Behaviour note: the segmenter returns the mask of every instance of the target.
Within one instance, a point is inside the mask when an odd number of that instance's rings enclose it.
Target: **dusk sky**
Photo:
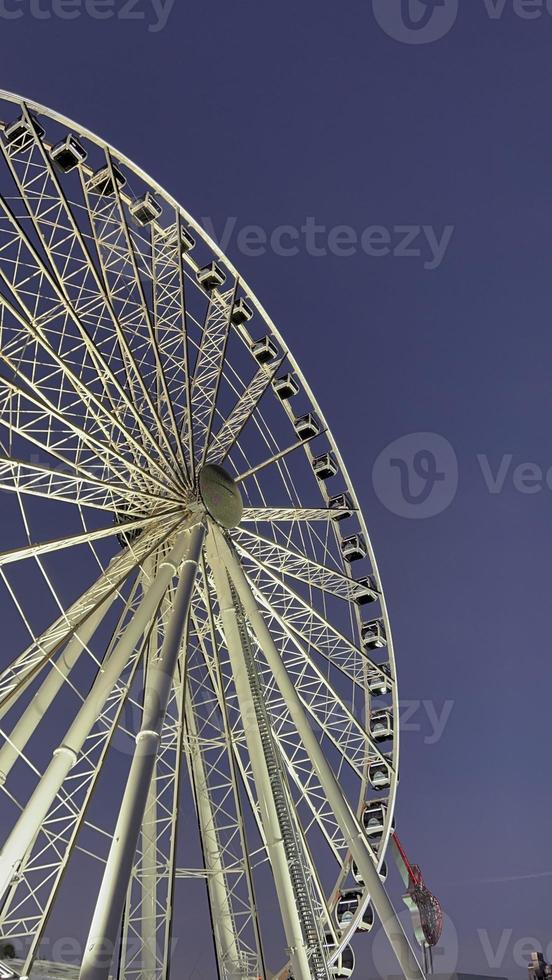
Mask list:
[[[451,936],[458,935],[457,969],[521,979],[527,950],[537,943],[552,956],[552,874],[550,748],[550,577],[552,534],[552,359],[550,254],[552,242],[552,4],[535,0],[448,0],[434,11],[413,0],[411,26],[399,0],[300,1],[216,0],[202,3],[137,1],[128,20],[130,5],[104,3],[101,21],[83,2],[1,0],[0,5],[0,86],[55,109],[102,136],[158,180],[216,238],[264,304],[297,358],[330,424],[360,498],[382,573],[394,632],[404,724],[396,826],[405,846],[444,905],[449,945],[435,969],[453,970]],[[369,938],[357,939],[358,978],[374,978]],[[195,954],[173,980],[209,980]],[[394,871],[393,895],[400,904],[400,883]]]

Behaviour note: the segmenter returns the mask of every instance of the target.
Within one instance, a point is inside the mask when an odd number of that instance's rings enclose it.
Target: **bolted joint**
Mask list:
[[[60,755],[64,755],[68,757],[71,761],[71,768],[77,763],[78,755],[76,751],[70,747],[66,745],[62,745],[53,751],[53,756],[56,757]]]

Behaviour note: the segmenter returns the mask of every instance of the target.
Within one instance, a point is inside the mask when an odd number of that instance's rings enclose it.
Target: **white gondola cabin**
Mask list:
[[[244,298],[240,298],[233,306],[231,314],[231,321],[233,325],[237,326],[241,325],[250,320],[253,316],[253,311],[249,305],[246,302]]]
[[[372,603],[379,599],[379,593],[374,576],[368,576],[358,580],[355,585],[353,596],[354,601],[360,606]]]
[[[390,693],[391,689],[391,682],[389,665],[383,664],[378,670],[370,669],[367,676],[367,684],[370,694],[374,697],[383,696]]]
[[[160,217],[163,211],[162,207],[156,200],[151,193],[147,192],[144,197],[132,203],[129,209],[134,220],[140,227],[144,227],[156,220]]]
[[[294,424],[295,431],[301,440],[306,441],[314,437],[319,433],[320,429],[319,425],[315,418],[310,414],[295,419]]]
[[[341,953],[337,956],[334,962],[329,969],[330,977],[334,980],[346,980],[353,975],[355,964],[355,959],[354,952],[351,946],[345,946]],[[332,937],[328,935],[326,938],[326,943],[330,951],[334,946],[334,942]]]
[[[341,893],[336,906],[335,914],[337,924],[342,931],[346,929],[357,916],[362,903],[363,893],[362,889],[350,889]],[[366,932],[372,928],[374,923],[374,913],[372,905],[369,903],[363,913],[357,924],[357,931]]]
[[[370,732],[375,741],[379,742],[389,740],[393,735],[393,719],[391,710],[387,709],[381,709],[371,714],[370,721]]]
[[[68,134],[65,139],[58,143],[51,150],[51,158],[58,169],[64,173],[68,173],[87,160],[87,152],[80,142],[72,134]]]
[[[330,509],[336,512],[334,519],[340,521],[353,515],[353,507],[349,497],[345,492],[331,497],[328,504]]]
[[[387,640],[385,628],[383,621],[379,618],[361,625],[361,637],[364,648],[371,651],[387,647]]]
[[[391,772],[389,764],[378,759],[372,762],[369,766],[368,778],[371,785],[375,790],[380,790],[389,788],[391,784]]]
[[[338,465],[332,454],[328,453],[324,453],[316,457],[312,461],[312,465],[313,471],[319,480],[326,480],[337,474],[338,470]]]
[[[252,349],[253,356],[254,356],[260,365],[267,364],[276,358],[278,352],[276,347],[270,336],[268,335],[253,344]]]
[[[198,282],[202,287],[208,291],[219,288],[224,284],[226,276],[217,264],[213,261],[197,271],[196,276]]]
[[[45,130],[34,115],[30,114],[28,119],[23,115],[11,124],[5,130],[5,137],[8,144],[13,147],[21,150],[32,140],[35,134],[41,140],[45,134]]]
[[[362,820],[363,825],[370,838],[376,835],[380,835],[383,833],[387,812],[387,804],[385,800],[379,800],[377,801],[372,801],[366,805],[363,813]]]
[[[275,392],[282,401],[290,398],[299,393],[299,385],[293,374],[288,373],[276,379],[272,382],[273,388]]]
[[[350,563],[365,558],[367,553],[366,545],[363,536],[360,534],[355,534],[343,540],[341,544],[342,556]]]
[[[355,881],[364,888],[365,882],[356,864],[353,860],[351,867],[351,872]],[[378,874],[382,882],[386,881],[388,874],[388,867],[386,861],[384,860],[378,872]]]

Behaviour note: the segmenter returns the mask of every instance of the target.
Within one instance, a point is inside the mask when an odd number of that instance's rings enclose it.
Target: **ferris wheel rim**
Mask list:
[[[196,232],[214,254],[236,278],[273,336],[278,340],[286,357],[301,380],[304,392],[324,426],[324,433],[339,464],[340,471],[355,510],[355,514],[365,538],[371,565],[380,582],[379,572],[362,510],[360,509],[355,491],[339,449],[327,424],[323,413],[301,369],[273,321],[233,264],[193,217],[163,188],[149,175],[108,143],[70,119],[31,100],[24,99],[12,93],[0,91],[0,98],[15,105],[24,105],[30,110],[53,120],[76,131],[80,135],[113,154],[119,162],[156,191]],[[388,800],[388,809],[382,846],[378,854],[378,865],[383,864],[394,808],[396,795],[399,751],[398,725],[393,740],[393,777],[390,789],[386,796]],[[393,645],[385,598],[382,591],[380,602],[384,619],[388,628],[388,645],[386,653],[395,678]],[[394,708],[398,719],[398,709],[396,683],[393,687]]]

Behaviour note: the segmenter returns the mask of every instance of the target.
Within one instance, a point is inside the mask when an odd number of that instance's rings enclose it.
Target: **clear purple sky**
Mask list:
[[[552,221],[552,17],[534,1],[524,7],[509,0],[461,0],[456,23],[445,37],[429,44],[407,44],[389,37],[375,21],[371,0],[177,2],[164,31],[148,31],[144,20],[38,19],[30,4],[6,0],[0,15],[0,84],[70,115],[112,142],[159,180],[196,218],[208,217],[219,236],[228,218],[237,219],[226,249],[284,333],[325,410],[363,503],[384,579],[394,628],[403,700],[419,703],[404,734],[397,823],[404,843],[441,899],[460,937],[460,969],[491,973],[490,953],[497,951],[496,973],[521,979],[520,941],[529,936],[551,944],[552,845],[550,831],[550,575],[552,490],[511,479],[520,463],[551,467],[552,361],[550,248]],[[394,439],[416,432],[438,433],[451,443],[458,460],[458,491],[449,507],[433,518],[408,520],[386,507],[374,490],[371,466]],[[336,226],[382,226],[395,251],[404,237],[398,226],[424,226],[429,230],[411,244],[421,255],[331,255],[327,232]],[[309,216],[327,229],[315,242],[329,254],[313,255],[301,231],[296,255],[253,255],[236,233],[251,223],[270,233],[280,224],[299,229]],[[477,455],[485,455],[493,475],[507,453],[514,457],[500,493],[490,493]],[[432,270],[430,241],[450,225],[454,229],[441,264]],[[369,940],[359,940],[359,978],[370,977]],[[154,20],[151,0],[139,0],[134,10]],[[435,717],[451,710],[441,738],[435,735]],[[1,17],[5,9],[25,11],[18,21]],[[514,879],[551,870],[551,877]],[[174,980],[189,980],[185,964]]]

